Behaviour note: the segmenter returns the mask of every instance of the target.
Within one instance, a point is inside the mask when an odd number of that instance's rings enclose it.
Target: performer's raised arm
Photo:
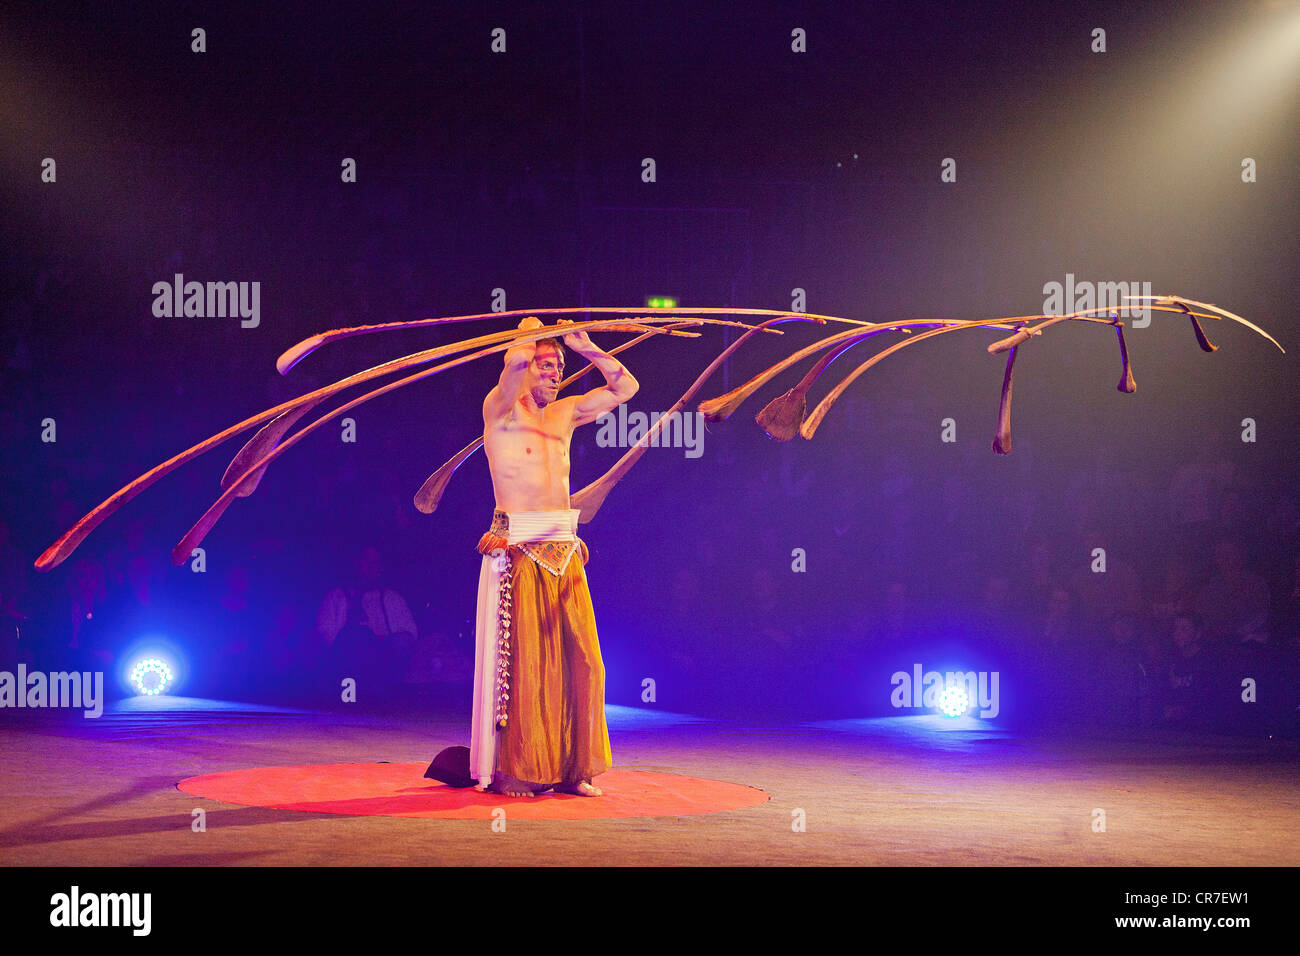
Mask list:
[[[632,374],[615,358],[594,345],[585,332],[566,334],[563,339],[565,345],[600,370],[607,384],[583,394],[563,401],[573,403],[573,426],[577,427],[594,421],[631,398],[639,390],[639,384]],[[570,320],[560,320],[557,325],[571,324]]]
[[[498,418],[508,412],[517,398],[526,373],[535,355],[537,343],[533,342],[514,346],[505,352],[504,367],[497,385],[488,393],[483,405],[483,413],[485,420]],[[529,316],[520,321],[518,328],[526,330],[540,328],[543,324],[536,316]]]

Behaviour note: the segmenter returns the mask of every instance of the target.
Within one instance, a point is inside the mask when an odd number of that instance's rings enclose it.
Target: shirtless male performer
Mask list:
[[[569,504],[570,439],[575,428],[592,422],[631,398],[640,386],[620,362],[594,345],[584,331],[531,343],[509,348],[499,381],[483,402],[484,440],[497,504],[491,527],[478,544],[484,558],[480,573],[470,774],[481,789],[526,798],[548,789],[593,797],[603,793],[590,780],[610,768],[612,760],[604,711],[604,671],[584,568],[589,552],[576,534],[578,512]],[[582,395],[556,400],[565,362],[564,345],[602,372],[607,384]],[[518,328],[535,330],[544,323],[528,316]]]

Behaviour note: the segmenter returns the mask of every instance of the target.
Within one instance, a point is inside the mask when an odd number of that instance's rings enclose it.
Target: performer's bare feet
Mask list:
[[[498,774],[490,789],[498,794],[513,797],[526,797],[530,798],[535,796],[534,789],[529,784],[507,775]]]
[[[584,780],[574,784],[558,784],[553,789],[558,793],[566,793],[591,797],[603,795],[603,791],[589,782]]]

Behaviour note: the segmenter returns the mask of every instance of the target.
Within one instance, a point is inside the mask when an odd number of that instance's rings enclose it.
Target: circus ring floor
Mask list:
[[[715,720],[623,707],[607,708],[616,769],[596,780],[610,792],[598,798],[548,794],[527,801],[447,788],[421,776],[431,757],[445,746],[464,743],[467,722],[457,706],[386,715],[315,711],[178,698],[114,704],[98,720],[53,711],[0,713],[0,863],[11,866],[408,865],[657,865],[826,865],[1293,866],[1300,860],[1300,746],[1297,742],[1234,738],[1039,738],[925,717],[766,724]],[[1105,811],[1104,832],[1092,825],[1098,809]]]

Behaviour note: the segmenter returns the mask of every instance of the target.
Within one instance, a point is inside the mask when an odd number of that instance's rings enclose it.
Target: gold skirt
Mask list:
[[[506,727],[497,732],[497,772],[534,785],[574,784],[605,772],[613,765],[604,710],[604,672],[593,609],[584,569],[589,553],[582,542],[559,576],[545,570],[519,546],[509,546],[512,600],[507,714]],[[485,535],[479,550],[501,544]]]

